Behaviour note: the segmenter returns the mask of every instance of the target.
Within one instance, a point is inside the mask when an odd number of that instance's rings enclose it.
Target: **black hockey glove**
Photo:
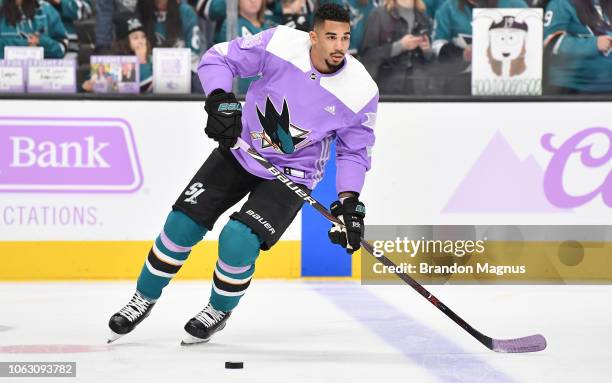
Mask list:
[[[216,89],[208,95],[204,108],[208,115],[205,131],[207,136],[218,142],[221,146],[228,147],[232,147],[236,142],[242,131],[242,124],[241,120],[242,112],[241,105],[236,99],[234,93],[227,93],[220,89]]]
[[[351,254],[360,248],[360,241],[364,232],[364,227],[365,207],[363,203],[358,200],[357,196],[351,196],[341,201],[336,201],[331,204],[330,210],[332,214],[338,218],[344,223],[344,227],[334,224],[328,233],[328,235],[332,243],[337,244],[345,248],[347,252]]]

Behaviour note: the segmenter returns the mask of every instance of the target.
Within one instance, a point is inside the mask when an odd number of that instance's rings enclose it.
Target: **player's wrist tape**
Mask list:
[[[342,201],[336,201],[332,203],[331,208],[332,214],[336,215],[345,214],[356,216],[362,219],[365,218],[365,205],[355,196],[345,197]]]

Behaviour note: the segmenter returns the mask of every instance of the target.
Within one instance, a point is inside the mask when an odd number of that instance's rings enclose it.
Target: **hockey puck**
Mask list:
[[[242,362],[236,362],[228,361],[226,362],[225,363],[225,368],[228,369],[241,369],[244,367],[244,363]]]

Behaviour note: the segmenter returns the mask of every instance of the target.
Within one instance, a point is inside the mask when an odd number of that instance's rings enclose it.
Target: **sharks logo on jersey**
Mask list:
[[[286,100],[283,100],[282,112],[279,113],[272,102],[269,97],[266,97],[266,103],[265,114],[261,112],[257,105],[256,108],[259,121],[263,129],[263,132],[252,132],[252,139],[260,139],[262,144],[262,149],[273,147],[276,151],[287,154],[290,154],[298,150],[307,145],[310,141],[306,139],[310,131],[299,128],[290,122],[289,108]]]

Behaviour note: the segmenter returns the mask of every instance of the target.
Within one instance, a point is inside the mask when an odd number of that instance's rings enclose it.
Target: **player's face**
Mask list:
[[[317,50],[320,57],[322,57],[327,65],[329,70],[332,71],[341,65],[350,43],[350,25],[349,23],[326,20],[321,26],[315,27],[314,36],[311,35],[313,49]]]

